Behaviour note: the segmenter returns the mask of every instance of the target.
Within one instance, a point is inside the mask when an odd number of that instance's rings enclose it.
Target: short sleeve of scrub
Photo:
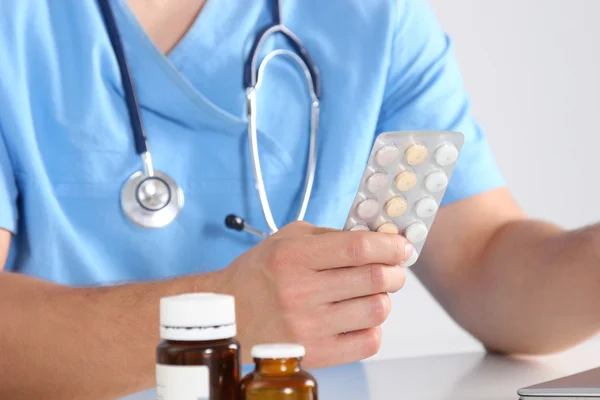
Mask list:
[[[378,126],[377,133],[399,130],[450,130],[462,132],[465,136],[465,143],[443,201],[445,205],[504,185],[504,181],[482,129],[472,116],[470,102],[464,86],[458,64],[453,51],[452,41],[442,29],[433,11],[426,0],[407,0],[399,2],[398,24],[393,46],[387,83]]]
[[[16,233],[18,216],[17,207],[17,201],[18,191],[10,159],[3,134],[0,130],[0,228]]]

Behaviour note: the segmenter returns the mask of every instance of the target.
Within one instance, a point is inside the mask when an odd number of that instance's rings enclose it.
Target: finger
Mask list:
[[[391,301],[388,293],[378,293],[378,294],[347,300],[340,302],[331,304],[326,310],[329,323],[323,327],[324,335],[333,335],[376,327],[384,323],[388,316],[391,310]]]
[[[394,293],[400,290],[404,286],[406,279],[406,273],[404,267],[379,264],[372,264],[364,266],[325,270],[317,272],[317,277],[319,289],[312,298],[318,304],[337,302],[344,300],[366,296],[379,293]]]
[[[306,355],[303,361],[303,365],[308,369],[324,368],[344,364],[356,362],[375,355],[379,350],[381,343],[381,327],[375,327],[359,331],[350,332],[347,334],[338,335],[328,340],[322,340],[306,344]]]
[[[412,244],[402,236],[393,234],[363,231],[343,232],[339,231],[326,233],[316,236],[296,237],[289,245],[295,249],[297,261],[303,265],[315,270],[321,270],[352,266],[359,266],[371,264],[400,265],[409,258],[413,250]]]

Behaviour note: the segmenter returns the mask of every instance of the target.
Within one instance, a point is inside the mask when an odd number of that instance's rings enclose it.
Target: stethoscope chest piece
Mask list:
[[[178,215],[183,207],[184,201],[184,197],[183,192],[173,179],[163,172],[155,170],[151,176],[146,175],[143,171],[139,171],[131,175],[123,187],[121,193],[121,205],[124,212],[131,221],[144,228],[160,228],[165,226],[172,222]]]

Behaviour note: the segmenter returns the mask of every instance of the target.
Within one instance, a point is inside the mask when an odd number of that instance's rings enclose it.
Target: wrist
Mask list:
[[[227,289],[227,285],[228,279],[226,275],[228,270],[224,269],[196,275],[185,277],[186,283],[185,281],[186,292],[192,292],[196,293],[203,292],[208,292],[224,294],[230,294]]]

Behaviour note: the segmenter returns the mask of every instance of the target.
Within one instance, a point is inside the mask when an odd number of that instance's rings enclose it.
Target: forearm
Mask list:
[[[70,288],[15,274],[0,273],[0,375],[0,397],[18,400],[35,398],[54,399],[76,398],[95,399],[111,399],[154,386],[155,348],[159,340],[159,299],[164,296],[195,291],[218,290],[214,276],[210,274],[197,277],[185,277],[167,281],[98,288]]]
[[[502,352],[535,354],[559,351],[569,347],[600,332],[600,226],[593,226],[575,231],[565,231],[550,224],[529,220],[520,220],[507,224],[493,234],[484,249],[474,260],[452,279],[446,289],[453,292],[452,300],[448,302],[449,311],[461,324],[483,342],[488,349]]]

